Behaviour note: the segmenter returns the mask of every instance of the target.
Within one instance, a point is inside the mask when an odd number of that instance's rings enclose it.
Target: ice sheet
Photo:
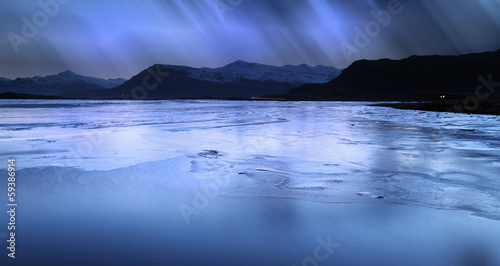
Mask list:
[[[417,241],[416,248],[431,256],[416,261],[425,264],[433,259],[448,260],[441,265],[452,264],[453,252],[467,249],[467,241],[483,241],[485,256],[497,263],[500,259],[486,251],[499,246],[497,240],[500,216],[500,163],[500,137],[499,116],[426,112],[367,106],[364,102],[280,102],[212,101],[103,101],[1,100],[0,105],[0,160],[16,157],[26,215],[36,220],[48,213],[62,215],[73,220],[63,222],[67,227],[78,228],[76,220],[87,221],[83,210],[105,219],[104,224],[97,232],[105,232],[111,224],[125,222],[116,217],[130,214],[135,222],[134,209],[140,209],[158,221],[174,219],[164,227],[147,221],[150,227],[170,238],[172,242],[162,243],[173,249],[184,249],[199,236],[203,243],[216,239],[217,234],[203,231],[215,229],[223,231],[233,222],[239,222],[242,226],[233,225],[236,234],[249,243],[231,258],[245,257],[244,248],[249,249],[248,260],[261,253],[262,258],[252,262],[282,262],[283,256],[296,253],[287,263],[299,265],[310,247],[314,250],[316,237],[324,237],[333,232],[341,246],[345,248],[339,256],[328,262],[384,264],[383,256],[372,252],[391,253],[392,258],[410,262],[411,250],[401,247],[397,256],[391,251],[398,250],[397,240],[406,243]],[[269,234],[278,234],[269,243],[284,240],[289,247],[271,248],[273,255],[251,245],[265,241],[254,234],[260,228]],[[276,228],[297,222],[298,238],[290,237],[291,230],[280,234],[271,224],[276,220]],[[444,234],[437,238],[436,253],[426,249],[425,239],[436,231]],[[269,213],[273,218],[260,227],[254,216],[271,206]],[[447,241],[462,229],[477,233],[457,238],[457,247],[450,247]],[[201,205],[200,213],[187,217],[179,211],[180,206],[195,207]],[[354,249],[362,246],[370,260],[355,259]],[[386,235],[375,230],[386,221],[397,229],[386,228]],[[222,239],[221,245],[227,248],[236,245],[233,239]],[[210,199],[209,204],[202,201],[194,202],[198,194]],[[222,249],[204,254],[209,259],[214,254],[224,253]],[[196,233],[182,229],[177,234],[174,229],[185,225]],[[315,224],[322,225],[329,230],[315,230]],[[49,229],[55,220],[49,219],[44,227]],[[228,211],[245,218],[228,217]],[[381,240],[381,247],[370,250],[377,242]],[[489,227],[492,239],[482,230]],[[402,231],[411,235],[401,240]],[[295,206],[290,214],[287,210],[288,205]],[[42,234],[28,224],[34,234]],[[312,219],[306,226],[301,221],[305,219]],[[134,231],[132,239],[138,241],[139,237]],[[454,228],[446,231],[447,226],[454,224]],[[470,256],[480,256],[473,250]],[[421,233],[410,233],[421,228]],[[107,234],[106,241],[113,242]]]
[[[74,167],[86,170],[110,170],[147,162],[165,160],[183,155],[191,161],[193,172],[201,179],[240,175],[250,180],[247,185],[226,192],[227,195],[303,198],[329,202],[356,202],[370,200],[355,193],[362,192],[374,193],[392,202],[406,204],[421,204],[441,208],[471,209],[478,215],[498,219],[500,183],[499,179],[500,135],[499,118],[495,116],[426,112],[367,106],[367,103],[324,102],[171,101],[43,101],[27,100],[19,101],[0,101],[3,116],[1,120],[1,160],[16,156],[19,169],[51,166]],[[210,149],[221,154],[215,159],[202,162],[199,153]]]

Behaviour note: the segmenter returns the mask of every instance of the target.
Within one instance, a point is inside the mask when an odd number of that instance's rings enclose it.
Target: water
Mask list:
[[[164,265],[334,265],[357,264],[386,265],[416,265],[499,264],[500,258],[496,251],[500,246],[499,179],[500,135],[499,118],[495,116],[425,112],[368,106],[365,102],[259,102],[233,101],[151,101],[1,100],[0,105],[0,160],[16,159],[18,197],[18,265],[50,262],[54,265],[85,264]],[[0,175],[7,176],[6,168],[0,170]],[[6,188],[6,179],[0,185]]]

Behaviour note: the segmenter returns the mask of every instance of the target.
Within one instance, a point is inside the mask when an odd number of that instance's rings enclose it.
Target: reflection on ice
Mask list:
[[[74,167],[86,170],[110,170],[144,163],[184,157],[190,161],[190,173],[199,179],[237,176],[248,180],[245,184],[225,192],[224,195],[297,198],[329,202],[366,202],[368,197],[358,197],[360,192],[372,193],[394,203],[413,204],[449,209],[473,209],[476,215],[498,219],[500,181],[497,177],[500,167],[497,161],[500,155],[500,131],[496,116],[424,112],[368,106],[364,103],[307,102],[145,101],[29,101],[2,101],[3,116],[1,132],[2,158],[18,156],[19,168],[45,167],[50,166]],[[464,193],[450,192],[449,186],[456,188]]]
[[[116,245],[123,240],[144,244],[138,249],[151,257],[148,263],[198,264],[207,260],[224,265],[254,265],[301,264],[318,244],[317,238],[330,236],[339,245],[328,259],[328,264],[413,264],[429,264],[452,265],[469,262],[499,263],[500,259],[494,251],[500,244],[492,232],[500,232],[500,163],[500,130],[496,116],[424,112],[368,106],[364,103],[315,102],[176,101],[1,101],[0,136],[1,160],[15,156],[18,167],[20,196],[25,210],[24,221],[37,220],[44,230],[57,230],[52,224],[56,218],[67,227],[64,232],[75,237],[73,230],[81,230],[89,235],[104,234],[102,245]],[[39,258],[43,256],[35,251],[42,239],[51,237],[26,221],[25,227],[36,241],[26,247]],[[124,252],[133,253],[132,245],[120,244],[114,255]],[[86,251],[106,256],[88,245]],[[69,242],[63,235],[53,241]],[[144,233],[152,243],[141,242]],[[102,218],[102,225],[92,221],[96,217]],[[391,254],[386,261],[381,254]],[[48,213],[55,217],[42,219]],[[81,239],[90,240],[82,232]],[[193,250],[200,251],[192,257]]]

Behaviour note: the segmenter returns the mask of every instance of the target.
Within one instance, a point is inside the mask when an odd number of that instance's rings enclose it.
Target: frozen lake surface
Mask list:
[[[500,117],[494,116],[427,112],[374,107],[362,102],[150,101],[16,100],[0,100],[0,158],[6,163],[9,158],[16,158],[19,236],[16,262],[20,265],[49,261],[56,265],[108,265],[118,262],[124,265],[458,265],[500,265]],[[6,237],[6,226],[0,226],[0,237]],[[7,177],[6,166],[0,174]],[[6,189],[6,177],[0,184]]]

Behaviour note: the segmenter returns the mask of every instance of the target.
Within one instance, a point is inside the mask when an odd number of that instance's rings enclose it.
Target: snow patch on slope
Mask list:
[[[287,65],[279,67],[255,63],[250,63],[239,60],[225,66],[217,68],[194,68],[182,66],[178,66],[166,65],[165,67],[179,71],[183,71],[187,72],[189,76],[203,81],[220,82],[234,82],[240,80],[249,80],[265,82],[277,82],[290,83],[300,85],[307,83],[325,83],[335,78],[340,74],[342,70],[332,67],[320,66],[312,67],[304,64],[295,66],[291,65]]]
[[[51,75],[43,77],[36,76],[32,78],[28,78],[25,80],[32,80],[35,84],[40,85],[49,86],[57,84],[61,85],[62,84],[71,84],[76,82],[85,83],[89,84],[96,85],[103,88],[112,88],[118,86],[122,84],[127,80],[123,79],[102,79],[98,78],[79,75],[73,72],[69,71],[65,71],[55,75]]]

